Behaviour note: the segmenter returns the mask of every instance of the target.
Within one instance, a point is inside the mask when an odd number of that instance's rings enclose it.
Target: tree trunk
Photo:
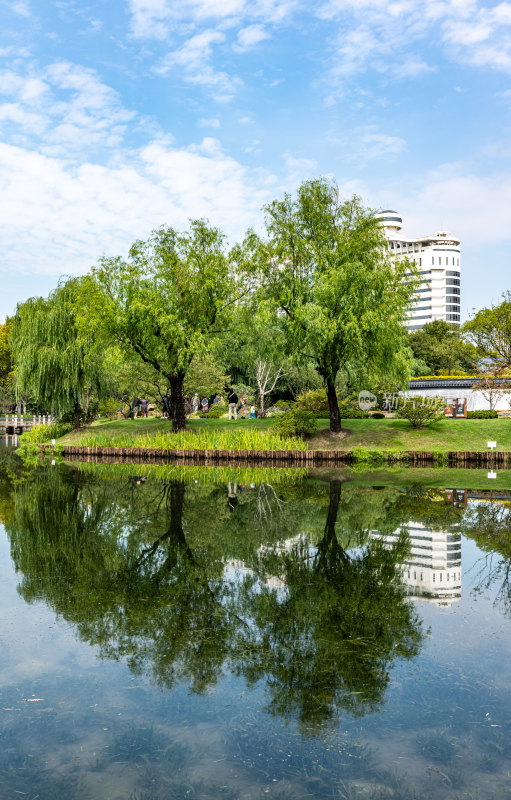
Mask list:
[[[170,415],[173,425],[174,432],[184,429],[186,424],[185,407],[183,393],[183,385],[185,376],[185,372],[177,372],[170,376]]]
[[[330,430],[335,433],[340,432],[341,430],[341,420],[335,385],[331,379],[327,379],[326,382],[327,393],[330,417]]]
[[[75,428],[79,429],[80,425],[81,409],[78,401],[75,401],[74,408]]]
[[[323,536],[317,546],[318,557],[317,560],[317,566],[320,572],[326,577],[331,577],[335,575],[349,562],[349,558],[343,548],[339,543],[336,533],[336,525],[341,494],[342,484],[338,478],[330,481],[329,507]]]
[[[265,413],[265,395],[261,392],[260,391],[259,398],[259,415],[260,417],[264,417]]]

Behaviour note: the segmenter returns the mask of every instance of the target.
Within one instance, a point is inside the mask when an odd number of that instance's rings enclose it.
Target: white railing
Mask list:
[[[52,414],[37,415],[33,415],[32,418],[26,416],[15,414],[0,417],[0,424],[4,427],[11,427],[15,428],[24,427],[32,427],[36,425],[49,425],[53,420]]]

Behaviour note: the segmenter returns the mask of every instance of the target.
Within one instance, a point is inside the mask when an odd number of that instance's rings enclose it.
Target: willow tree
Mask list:
[[[236,282],[231,272],[223,234],[203,220],[192,221],[188,231],[180,233],[169,227],[159,229],[146,241],[137,241],[132,246],[127,260],[117,257],[102,258],[92,271],[83,294],[82,325],[101,329],[130,356],[135,355],[168,380],[170,387],[170,411],[175,431],[185,427],[183,384],[193,356],[204,352],[211,343],[226,311],[243,292],[241,284]]]
[[[252,269],[258,277],[261,295],[271,303],[278,314],[285,318],[289,350],[298,361],[311,363],[323,381],[327,391],[330,414],[330,430],[340,432],[341,423],[335,383],[341,369],[354,365],[357,372],[395,378],[406,376],[406,356],[403,327],[416,285],[415,269],[407,260],[391,260],[383,230],[374,213],[364,207],[357,196],[342,202],[337,187],[324,178],[302,183],[295,199],[288,194],[265,207],[267,238],[261,239],[251,232],[245,242],[245,249],[251,252]]]
[[[99,390],[101,383],[101,362],[96,345],[91,336],[81,336],[76,325],[76,305],[80,284],[77,278],[60,284],[47,298],[37,297],[18,305],[13,325],[12,346],[17,396],[32,395],[40,406],[61,414],[73,413],[78,428],[88,394],[91,389]]]

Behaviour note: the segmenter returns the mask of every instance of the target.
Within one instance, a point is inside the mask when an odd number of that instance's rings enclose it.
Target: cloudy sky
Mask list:
[[[189,218],[206,216],[234,241],[249,226],[261,226],[261,206],[307,178],[322,175],[334,176],[345,196],[357,192],[371,208],[394,208],[404,216],[405,230],[414,236],[446,228],[462,238],[463,313],[498,300],[503,291],[511,288],[511,3],[486,0],[251,0],[0,0],[2,39],[0,43],[0,320],[28,296],[48,293],[62,274],[82,274],[102,255],[125,254],[129,244],[162,224],[185,227]]]

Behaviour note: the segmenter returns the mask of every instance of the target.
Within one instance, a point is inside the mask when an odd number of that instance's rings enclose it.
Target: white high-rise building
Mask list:
[[[377,215],[384,227],[390,253],[397,258],[406,257],[416,264],[422,280],[420,286],[415,294],[415,298],[406,326],[408,330],[417,330],[427,323],[440,319],[460,325],[460,240],[448,232],[442,231],[430,235],[413,238],[402,234],[402,217],[394,210],[386,210]]]

